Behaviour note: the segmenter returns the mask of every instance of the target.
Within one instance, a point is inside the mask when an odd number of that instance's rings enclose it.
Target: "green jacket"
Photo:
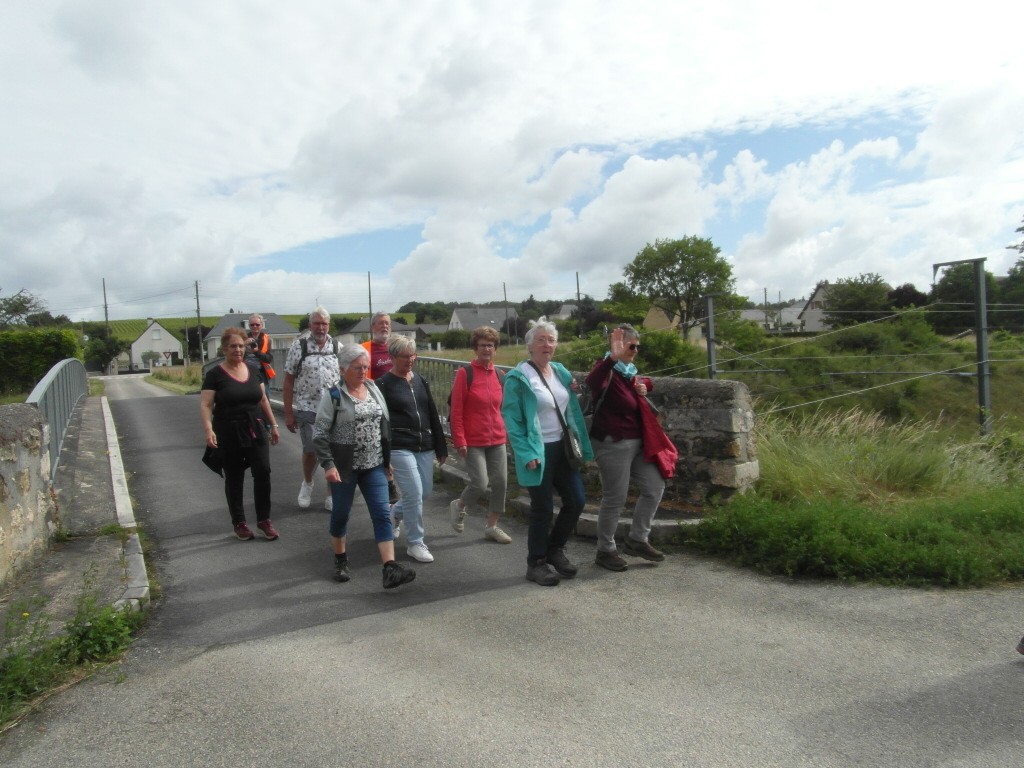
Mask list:
[[[521,369],[530,363],[524,362],[512,369],[504,378],[503,397],[501,410],[509,440],[514,453],[517,482],[524,487],[539,486],[543,477],[545,453],[537,410],[537,400],[529,381]],[[593,460],[593,452],[587,432],[581,407],[571,388],[572,375],[561,363],[551,362],[551,366],[555,374],[570,393],[569,405],[566,422],[579,439],[586,460]],[[540,463],[535,469],[528,469],[525,464],[538,459]]]

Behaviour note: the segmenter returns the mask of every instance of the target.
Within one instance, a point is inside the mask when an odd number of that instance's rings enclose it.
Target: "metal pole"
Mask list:
[[[706,303],[707,327],[708,367],[708,378],[712,380],[716,379],[716,361],[715,338],[714,311],[713,296],[709,295],[705,297]]]
[[[976,317],[976,349],[977,361],[979,417],[981,434],[986,435],[991,432],[992,424],[988,339],[986,287],[984,265],[985,259],[979,259],[975,261]]]

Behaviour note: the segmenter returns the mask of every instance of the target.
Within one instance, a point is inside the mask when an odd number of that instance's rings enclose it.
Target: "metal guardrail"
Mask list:
[[[415,370],[429,382],[432,394],[443,421],[447,423],[449,416],[448,398],[456,374],[459,368],[470,364],[469,360],[458,360],[430,357],[418,355]],[[513,366],[494,366],[505,373],[511,370]]]
[[[80,399],[88,393],[88,383],[87,374],[84,364],[78,359],[70,358],[57,363],[34,388],[26,400],[26,404],[36,406],[44,415],[49,426],[50,480],[55,475],[64,438],[74,410]]]

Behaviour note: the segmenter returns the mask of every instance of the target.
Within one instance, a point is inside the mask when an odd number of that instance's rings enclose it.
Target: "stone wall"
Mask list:
[[[35,557],[46,550],[58,526],[57,506],[50,481],[49,426],[37,408],[24,404],[0,405],[0,588],[7,584],[20,570],[30,564]]]
[[[726,500],[736,493],[741,493],[753,487],[759,476],[759,467],[753,434],[754,414],[748,389],[743,383],[733,381],[652,377],[655,386],[648,399],[660,410],[662,425],[680,452],[675,475],[667,484],[664,500],[680,507],[698,510],[710,502]],[[581,383],[585,376],[576,374]]]

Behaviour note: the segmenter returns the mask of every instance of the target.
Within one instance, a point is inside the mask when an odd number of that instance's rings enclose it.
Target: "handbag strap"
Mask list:
[[[536,371],[540,379],[551,395],[555,405],[555,409],[559,422],[564,433],[568,436],[570,433],[569,428],[554,395],[553,391],[537,365],[531,360],[527,360],[528,364]],[[572,398],[572,392],[568,393]]]
[[[615,371],[613,367],[610,371],[601,395],[591,412],[592,416],[595,418],[608,392]]]

